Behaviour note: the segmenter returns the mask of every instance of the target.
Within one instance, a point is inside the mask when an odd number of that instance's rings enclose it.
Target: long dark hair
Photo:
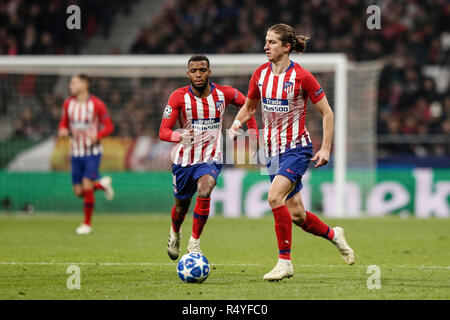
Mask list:
[[[268,31],[271,31],[278,34],[283,44],[290,44],[291,46],[289,53],[294,52],[302,53],[306,50],[307,40],[309,40],[309,37],[302,35],[297,34],[294,28],[286,24],[280,23],[274,25],[270,27]]]

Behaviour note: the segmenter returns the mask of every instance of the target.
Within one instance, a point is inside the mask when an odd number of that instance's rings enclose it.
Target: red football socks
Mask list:
[[[101,182],[95,182],[94,185],[94,191],[101,190],[103,190],[104,192],[105,188],[99,183]]]
[[[279,251],[279,259],[291,260],[290,251],[291,251],[292,229],[292,220],[289,211],[286,206],[287,205],[283,205],[272,209],[275,221],[275,228],[277,239]]]
[[[181,230],[180,229],[185,217],[185,215],[180,215],[176,210],[176,206],[174,205],[171,212],[172,224],[172,228],[175,233],[177,233]]]
[[[92,190],[87,190],[86,192],[85,190],[83,194],[84,198],[84,224],[89,225],[90,227],[94,208],[95,200],[94,195],[94,191]]]
[[[192,237],[198,240],[202,232],[203,228],[207,221],[209,215],[210,207],[210,198],[198,198],[197,196],[195,208],[194,206],[193,218]]]
[[[308,211],[306,211],[306,218],[302,225],[301,226],[302,229],[307,232],[324,238],[330,240],[332,240],[334,236],[334,230],[322,221],[314,214]]]

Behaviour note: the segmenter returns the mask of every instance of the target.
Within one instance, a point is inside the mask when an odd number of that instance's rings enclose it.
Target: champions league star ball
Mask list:
[[[177,265],[177,273],[179,277],[183,282],[192,283],[200,283],[206,280],[209,274],[210,270],[209,263],[207,259],[203,254],[197,253],[189,253],[182,256]]]

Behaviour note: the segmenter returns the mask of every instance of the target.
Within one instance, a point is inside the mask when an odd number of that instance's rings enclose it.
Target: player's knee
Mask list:
[[[295,210],[289,209],[289,210],[291,214],[292,221],[295,225],[300,226],[303,224],[306,219],[306,215],[304,209],[303,210],[299,208]]]
[[[201,189],[197,190],[197,197],[200,198],[210,198],[210,197],[212,190],[208,188],[204,188],[206,189]]]
[[[202,198],[210,198],[210,196],[215,185],[215,179],[214,181],[211,177],[210,179],[205,179],[199,180],[199,182],[197,188],[197,197]]]
[[[75,189],[74,192],[75,196],[79,197],[83,197],[84,193],[82,189],[81,188],[79,189]]]
[[[268,202],[271,207],[271,208],[275,208],[284,204],[283,198],[279,195],[269,192],[268,197]]]
[[[176,206],[176,210],[179,215],[182,216],[186,215],[189,209],[189,206],[185,207],[187,206]]]

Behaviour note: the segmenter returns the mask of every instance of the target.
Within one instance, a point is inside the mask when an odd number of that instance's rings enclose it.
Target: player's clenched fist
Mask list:
[[[64,128],[60,128],[58,131],[58,137],[61,138],[67,138],[69,136],[69,132],[68,129]]]
[[[234,140],[236,136],[238,136],[242,134],[238,130],[242,128],[242,124],[239,120],[235,120],[232,125],[228,131],[228,136],[230,140]]]

